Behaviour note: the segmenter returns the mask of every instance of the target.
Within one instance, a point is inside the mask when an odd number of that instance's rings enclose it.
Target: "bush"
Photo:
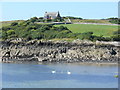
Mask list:
[[[115,17],[111,18],[108,18],[109,22],[113,23],[114,24],[120,24],[120,19],[118,18],[113,18]]]
[[[8,38],[7,32],[6,31],[2,31],[2,39],[4,39],[4,40]]]
[[[46,22],[51,22],[52,20],[51,19],[47,19]]]
[[[37,17],[33,17],[32,19],[31,17],[29,21],[33,23],[37,21],[39,19]]]
[[[120,41],[120,28],[118,31],[114,32],[114,36],[110,37],[96,36],[93,35],[93,32],[77,33],[72,33],[72,31],[70,31],[67,27],[63,26],[55,27],[54,25],[48,24],[42,24],[32,23],[37,20],[39,19],[35,17],[33,18],[32,18],[29,20],[24,21],[18,24],[19,23],[12,23],[11,25],[7,26],[1,28],[2,32],[2,38],[4,39],[11,38],[15,37],[13,38],[23,38],[28,40],[35,39],[46,39],[61,38],[68,38],[83,39],[81,40],[86,39],[94,41],[96,40],[103,41],[109,41],[113,40],[116,41]],[[1,36],[1,32],[0,34]]]
[[[72,19],[78,19],[82,20],[84,18],[78,17],[66,16],[68,17],[64,17],[62,18],[69,19],[67,18]]]
[[[58,31],[67,30],[68,30],[68,28],[64,26],[61,26],[57,28]]]
[[[120,34],[120,29],[117,29],[119,30],[114,32],[115,35]]]
[[[115,41],[120,41],[120,34],[112,36],[112,40]]]
[[[38,18],[30,18],[32,19],[28,20],[22,22],[17,25],[9,26],[3,27],[3,31],[4,31],[2,36],[4,39],[16,37],[17,38],[23,38],[28,40],[35,39],[48,39],[60,37],[60,38],[63,37],[68,37],[67,34],[72,33],[69,29],[68,31],[68,28],[63,26],[57,27],[54,26],[49,24],[41,24],[31,23],[30,20],[34,20]]]
[[[7,33],[8,36],[16,33],[15,32],[14,30],[13,30],[8,30]]]
[[[93,40],[93,38],[94,38],[92,34],[94,33],[92,32],[85,32],[87,33],[82,33],[78,35],[77,34],[77,38],[84,40],[83,39]]]
[[[11,26],[15,26],[19,24],[17,22],[13,22],[12,24],[11,22]]]

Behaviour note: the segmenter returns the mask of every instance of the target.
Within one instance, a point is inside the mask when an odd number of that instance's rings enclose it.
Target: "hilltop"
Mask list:
[[[3,40],[9,39],[12,38],[12,39],[17,38],[21,38],[29,40],[36,39],[40,40],[41,39],[49,40],[52,39],[60,39],[67,38],[72,40],[77,39],[82,39],[80,40],[88,39],[86,40],[97,41],[95,40],[102,41],[119,41],[120,34],[119,33],[118,26],[116,25],[112,25],[113,21],[114,23],[118,22],[116,21],[117,19],[116,18],[99,20],[89,20],[80,18],[70,17],[69,16],[70,20],[73,22],[70,24],[62,24],[65,23],[64,20],[65,18],[69,18],[67,17],[63,17],[63,23],[59,23],[59,20],[57,19],[55,20],[58,20],[58,23],[56,23],[60,25],[54,25],[52,21],[46,20],[44,20],[41,16],[40,18],[34,17],[27,20],[23,20],[9,21],[4,21],[0,23],[2,24],[1,31],[2,29],[1,35]],[[80,22],[90,22],[94,24],[80,24]],[[108,24],[112,24],[110,25],[101,25],[97,24],[95,25],[94,23]],[[79,24],[73,24],[77,22],[79,22]]]
[[[107,25],[103,25],[83,24],[62,24],[56,25],[50,22],[40,23],[36,22],[34,18],[27,20],[12,21],[6,22],[1,22],[3,23],[3,27],[1,27],[1,39],[0,43],[2,43],[1,48],[0,46],[1,51],[0,55],[3,62],[25,61],[38,61],[45,62],[43,61],[54,62],[95,62],[99,63],[104,62],[117,63],[119,50],[119,45],[111,43],[109,45],[108,41],[116,41],[120,41],[120,30],[117,30],[118,26]],[[102,41],[106,41],[108,42],[100,42]]]

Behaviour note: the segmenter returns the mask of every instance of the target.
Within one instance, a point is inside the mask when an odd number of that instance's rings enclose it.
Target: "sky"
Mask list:
[[[32,17],[43,17],[45,12],[47,11],[50,12],[55,12],[59,11],[62,17],[63,16],[70,16],[81,17],[85,19],[103,19],[111,17],[118,17],[118,2],[2,2],[0,3],[1,5],[1,12],[0,10],[1,14],[0,21],[4,21],[17,20],[26,20]]]

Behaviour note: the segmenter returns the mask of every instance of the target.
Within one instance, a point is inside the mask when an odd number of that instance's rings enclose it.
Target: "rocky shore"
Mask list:
[[[30,41],[14,40],[7,40],[5,41],[1,41],[0,44],[0,58],[1,62],[8,62],[25,61],[30,61],[47,62],[69,62],[67,63],[76,62],[97,62],[99,63],[104,62],[117,63],[120,57],[119,56],[120,51],[119,48],[120,47],[119,45],[105,44],[99,42],[95,42],[85,41],[76,40],[72,42],[58,41],[42,41],[34,40]]]

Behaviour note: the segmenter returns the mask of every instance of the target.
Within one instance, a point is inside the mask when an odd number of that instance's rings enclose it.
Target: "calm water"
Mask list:
[[[118,79],[113,76],[118,74],[115,73],[119,71],[118,70],[117,66],[105,66],[89,65],[71,64],[17,64],[5,63],[1,64],[0,62],[0,65],[2,65],[2,87],[5,88],[117,88],[118,86]],[[55,73],[51,73],[54,69],[57,72]],[[67,74],[67,70],[71,72],[71,74]]]

